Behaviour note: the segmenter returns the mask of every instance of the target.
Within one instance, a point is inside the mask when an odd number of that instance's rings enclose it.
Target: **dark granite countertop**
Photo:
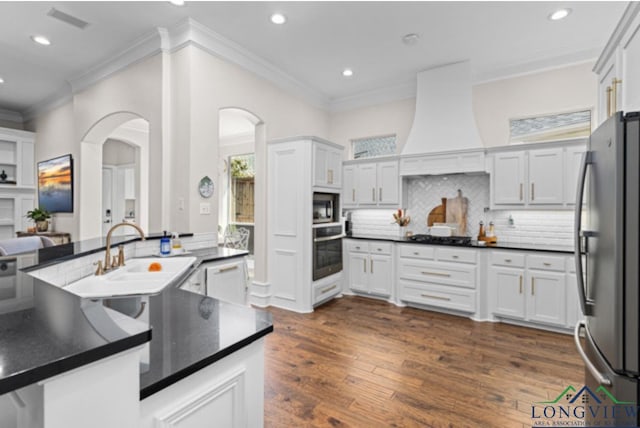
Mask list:
[[[385,241],[418,245],[435,245],[454,246],[462,248],[472,248],[514,250],[562,253],[573,254],[574,250],[573,246],[565,246],[541,244],[530,244],[522,243],[502,242],[498,241],[498,243],[489,245],[478,245],[478,241],[472,241],[471,245],[466,246],[442,244],[431,243],[427,244],[420,242],[414,241],[404,238],[390,238],[370,236],[347,236],[346,239],[370,240]]]
[[[0,258],[0,264],[16,262],[10,271],[14,276],[13,288],[2,285],[0,291],[0,395],[137,346],[149,342],[149,364],[141,364],[141,400],[246,346],[273,331],[271,315],[266,312],[225,302],[179,289],[176,284],[167,287],[159,295],[107,300],[111,308],[127,315],[137,312],[141,299],[148,299],[149,324],[133,321],[134,331],[128,322],[125,332],[100,301],[83,299],[60,288],[31,277],[27,272],[30,266],[44,267],[38,263],[41,250],[37,253],[29,253],[9,258]],[[219,247],[190,251],[198,260],[197,264],[245,256],[248,252]],[[55,263],[105,249],[99,247],[99,240],[87,243],[73,243],[78,253],[55,259]],[[118,242],[131,242],[137,240],[124,238]]]

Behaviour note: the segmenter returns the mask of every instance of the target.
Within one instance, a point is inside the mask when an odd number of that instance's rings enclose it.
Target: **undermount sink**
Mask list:
[[[104,275],[98,276],[93,275],[72,283],[65,287],[66,290],[82,297],[91,298],[157,294],[191,267],[196,260],[196,257],[183,257],[167,258],[154,257],[148,258],[129,259],[126,265]],[[158,263],[162,270],[150,272],[148,267],[153,263]]]

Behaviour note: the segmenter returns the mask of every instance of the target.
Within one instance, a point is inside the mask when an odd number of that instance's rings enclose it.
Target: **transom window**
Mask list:
[[[392,155],[396,155],[396,135],[388,135],[384,136],[377,136],[351,140],[354,159],[368,158]]]

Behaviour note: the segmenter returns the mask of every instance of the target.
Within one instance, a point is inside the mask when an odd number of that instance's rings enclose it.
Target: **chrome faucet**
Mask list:
[[[106,242],[105,257],[104,264],[102,272],[100,270],[96,271],[96,275],[101,275],[113,268],[117,268],[119,266],[124,266],[124,257],[123,246],[119,246],[120,252],[116,266],[111,262],[110,246],[111,248],[111,237],[114,230],[120,227],[125,226],[130,226],[137,230],[143,240],[145,240],[145,235],[143,230],[137,225],[133,223],[126,222],[122,222],[111,227],[108,232],[106,238]]]

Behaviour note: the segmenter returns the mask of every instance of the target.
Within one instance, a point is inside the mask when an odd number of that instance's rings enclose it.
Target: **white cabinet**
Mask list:
[[[400,256],[398,260],[398,296],[401,301],[461,312],[470,313],[475,313],[477,309],[477,295],[476,289],[478,280],[477,265],[477,250],[451,247],[432,247],[415,244],[400,244]]]
[[[532,253],[525,254],[514,251],[496,251],[492,252],[487,278],[489,282],[488,286],[492,297],[492,313],[499,317],[519,320],[556,327],[569,328],[575,325],[577,318],[577,299],[572,288],[576,286],[570,282],[571,274],[566,272],[570,257]]]
[[[403,156],[400,161],[400,176],[447,174],[478,172],[485,172],[485,153],[484,149],[460,150],[454,152]]]
[[[385,297],[392,297],[393,287],[393,245],[387,242],[369,241],[357,241],[347,240],[346,246],[347,250],[347,264],[349,287],[353,291]]]
[[[363,162],[346,164],[343,169],[344,184],[343,188],[342,197],[343,208],[387,206],[397,206],[400,199],[399,194],[400,182],[397,158],[396,160],[373,162]]]
[[[524,152],[519,151],[517,152],[511,152],[495,154],[493,159],[494,163],[491,177],[493,196],[494,204],[525,204],[524,188],[525,184],[525,164],[524,160],[525,156]]]
[[[341,188],[342,184],[341,178],[342,166],[342,148],[338,148],[326,142],[314,141],[313,144],[313,185],[317,187]]]
[[[206,295],[221,300],[244,305],[247,303],[247,296],[248,280],[246,262],[245,258],[243,257],[203,264],[200,268],[205,270]]]
[[[558,184],[563,182],[563,152],[562,148],[555,148],[553,149],[533,150],[529,151],[528,162],[528,177],[529,189],[528,202],[531,204],[563,204],[563,186]]]
[[[640,53],[640,3],[630,3],[625,11],[612,35],[596,63],[594,70],[598,75],[598,101],[597,124],[602,123],[610,114],[621,110],[625,112],[640,110]]]
[[[575,195],[582,153],[586,150],[586,140],[557,143],[537,143],[548,148],[531,148],[527,150],[495,150],[493,154],[493,165],[490,178],[491,186],[491,206],[495,209],[528,209],[532,208],[549,209],[572,209],[575,202]]]

